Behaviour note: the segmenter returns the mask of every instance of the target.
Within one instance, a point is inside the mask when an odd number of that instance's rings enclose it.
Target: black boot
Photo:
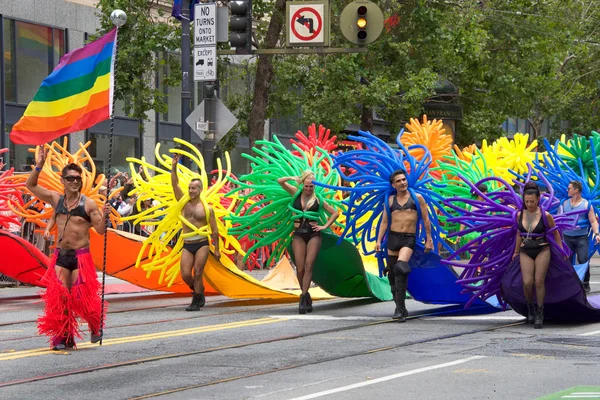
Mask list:
[[[184,310],[189,311],[200,311],[201,305],[200,307],[201,296],[203,295],[199,294],[194,294],[193,297],[191,304]]]
[[[395,297],[397,307],[401,314],[398,318],[398,322],[405,322],[408,315],[408,312],[405,305],[407,284],[408,280],[408,276],[404,274],[398,274],[395,277],[396,299]]]
[[[536,311],[534,323],[534,328],[537,329],[542,329],[543,322],[544,316],[544,312],[543,314],[544,307],[542,306],[538,306]]]
[[[529,324],[533,324],[535,320],[536,309],[533,303],[531,302],[532,303],[527,303],[528,312],[527,319],[527,323]]]
[[[398,322],[402,323],[406,322],[408,316],[408,312],[405,307],[402,311],[402,315],[401,316],[398,320]]]
[[[299,304],[299,314],[306,314],[307,310],[306,303],[306,298],[305,294],[301,294]]]
[[[305,301],[306,311],[309,313],[313,311],[312,300],[312,299],[309,292],[308,291],[305,295]]]
[[[396,307],[395,308],[394,315],[393,313],[392,319],[397,319],[401,318],[402,314],[402,310],[398,300],[397,297],[397,291],[393,291],[393,299]]]
[[[204,307],[206,302],[205,296],[203,291],[202,293],[199,294],[199,307]]]

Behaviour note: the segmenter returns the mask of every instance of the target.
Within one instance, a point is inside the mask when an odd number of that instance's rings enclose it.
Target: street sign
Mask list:
[[[206,132],[210,131],[211,125],[215,135],[215,142],[217,143],[228,133],[231,128],[237,124],[238,120],[231,112],[217,97],[213,99],[203,100],[186,119],[185,121],[203,142],[206,137]],[[215,121],[207,121],[205,117],[206,107],[206,102],[209,100],[215,102],[214,106],[215,114]]]
[[[208,131],[209,129],[209,123],[207,122],[201,121],[197,121],[196,124],[196,130],[201,131]]]
[[[232,112],[216,97],[216,101],[215,112],[216,116],[215,139],[217,143],[228,133],[231,128],[237,124],[238,120]]]
[[[216,67],[217,69],[217,60],[216,46],[210,47],[194,47],[194,81],[215,81],[217,78]]]
[[[329,46],[330,17],[328,1],[288,1],[286,4],[286,34],[286,44],[289,46],[302,46],[306,47],[315,46]]]
[[[194,109],[188,116],[185,121],[191,128],[200,138],[203,142],[205,139],[205,132],[208,131],[208,121],[205,122],[204,115],[205,117],[205,105],[204,101]],[[206,129],[198,129],[197,122],[203,122],[207,124]],[[204,127],[203,125],[199,127]]]
[[[215,3],[201,3],[195,5],[194,14],[194,46],[215,46],[217,39],[217,31],[216,22],[217,18],[216,5]]]

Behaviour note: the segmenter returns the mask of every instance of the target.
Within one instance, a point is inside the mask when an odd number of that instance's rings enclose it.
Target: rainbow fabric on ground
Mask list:
[[[10,134],[11,142],[18,144],[40,145],[51,141],[63,135],[85,129],[110,118],[112,111],[112,102],[114,82],[113,76],[116,47],[117,30],[113,28],[111,32],[84,47],[64,55],[52,73],[46,78],[22,117],[14,126]]]

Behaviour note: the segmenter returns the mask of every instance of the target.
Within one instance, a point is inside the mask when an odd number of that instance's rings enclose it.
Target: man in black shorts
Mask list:
[[[433,250],[433,243],[431,235],[431,228],[426,204],[422,196],[417,194],[415,199],[408,190],[408,183],[405,170],[396,170],[391,175],[390,182],[396,191],[396,195],[389,197],[387,201],[390,211],[390,216],[384,211],[380,225],[378,239],[376,245],[376,251],[381,251],[381,243],[390,226],[387,243],[387,273],[396,307],[392,318],[397,319],[401,322],[405,322],[408,315],[405,305],[406,291],[410,269],[409,262],[416,245],[416,233],[419,216],[416,208],[420,206],[420,213],[424,223],[426,234],[425,253]]]
[[[202,180],[193,178],[188,184],[188,199],[182,210],[182,216],[188,223],[196,229],[192,230],[187,224],[183,224],[182,231],[184,242],[180,264],[181,277],[193,292],[192,302],[185,311],[199,311],[205,304],[205,300],[203,280],[203,272],[208,259],[209,251],[209,236],[213,238],[214,248],[214,257],[220,259],[220,251],[218,231],[214,211],[202,202],[200,195],[202,190]],[[179,184],[177,172],[179,156],[174,154],[172,161],[171,180],[176,201],[180,201],[185,195]]]

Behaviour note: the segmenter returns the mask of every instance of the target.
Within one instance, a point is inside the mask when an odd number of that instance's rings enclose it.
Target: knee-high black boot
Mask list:
[[[534,323],[534,328],[537,329],[542,329],[544,316],[544,306],[542,305],[543,306],[538,306],[536,311]]]
[[[531,303],[527,303],[528,313],[527,318],[527,322],[528,324],[532,324],[535,322],[535,318],[536,310],[535,306],[532,301]]]
[[[401,315],[398,319],[399,322],[405,322],[408,315],[408,312],[405,305],[406,293],[407,286],[408,276],[404,274],[395,274],[396,299],[396,303],[401,313]]]

